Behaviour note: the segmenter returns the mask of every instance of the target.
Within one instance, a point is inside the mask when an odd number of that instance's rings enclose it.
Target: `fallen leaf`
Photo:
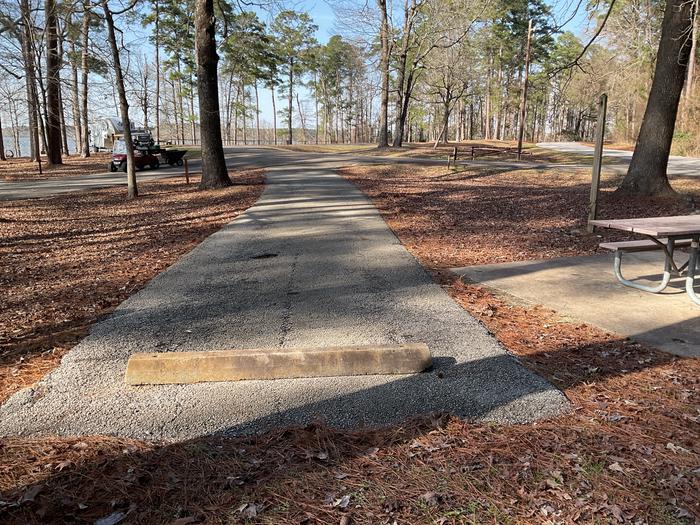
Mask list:
[[[340,498],[334,501],[332,505],[334,507],[336,507],[344,509],[349,505],[350,501],[350,495],[345,495]]]
[[[44,489],[44,485],[40,484],[41,485],[35,485],[27,489],[22,496],[19,501],[19,503],[33,502],[40,492]]]
[[[608,466],[608,469],[615,472],[624,473],[624,469],[622,468],[618,462],[614,462]]]
[[[434,506],[438,504],[441,498],[441,496],[435,492],[427,492],[420,496],[420,500],[430,506]]]
[[[624,522],[624,517],[623,513],[621,509],[618,505],[611,505],[609,509],[617,521],[621,523]]]
[[[193,516],[190,516],[186,517],[180,518],[170,523],[172,524],[169,525],[188,525],[199,522],[198,518],[197,518]]]
[[[257,506],[253,503],[245,503],[237,509],[240,514],[245,518],[251,519],[256,518],[258,514],[258,510]]]
[[[126,516],[126,512],[121,511],[117,511],[105,517],[98,519],[95,523],[95,525],[115,525],[121,522]]]
[[[666,446],[666,449],[670,450],[675,453],[690,453],[690,450],[687,449],[681,446],[676,445],[670,442],[668,442]]]

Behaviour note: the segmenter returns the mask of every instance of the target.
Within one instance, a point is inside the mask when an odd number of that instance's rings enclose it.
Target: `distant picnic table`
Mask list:
[[[696,272],[700,263],[698,256],[700,241],[700,215],[660,217],[628,219],[594,220],[588,221],[593,225],[600,228],[614,229],[630,232],[644,236],[645,240],[600,243],[601,248],[614,252],[614,272],[617,278],[623,285],[653,293],[658,293],[664,290],[667,286],[673,273],[686,276],[686,292],[693,302],[700,305],[700,297],[696,294],[694,289]],[[662,250],[665,255],[664,272],[661,282],[655,286],[649,286],[628,280],[623,277],[621,271],[622,257],[624,253],[649,251]],[[689,256],[687,262],[680,267],[676,265],[674,258],[675,248],[689,247]]]

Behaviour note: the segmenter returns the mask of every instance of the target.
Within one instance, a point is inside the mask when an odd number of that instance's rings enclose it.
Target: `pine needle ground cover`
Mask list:
[[[21,181],[44,179],[59,177],[76,176],[108,172],[108,165],[111,159],[111,153],[91,153],[91,157],[83,158],[77,155],[64,156],[62,165],[47,167],[46,158],[42,158],[42,171],[40,175],[38,164],[26,157],[18,158],[12,158],[0,163],[0,180]]]
[[[513,234],[505,252],[497,225],[481,230],[484,238],[471,256],[463,240],[472,226],[454,213],[470,205],[449,205],[469,195],[452,195],[418,168],[390,172],[354,168],[345,172],[375,200],[391,227],[456,300],[482,321],[522,363],[543,375],[564,391],[574,405],[571,414],[533,424],[504,426],[472,424],[441,414],[408,422],[399,428],[337,432],[320,423],[304,428],[288,428],[250,438],[207,437],[180,443],[155,443],[96,436],[71,439],[8,439],[0,448],[0,519],[10,523],[97,522],[108,523],[423,524],[508,524],[567,524],[571,523],[692,524],[700,517],[700,431],[699,360],[681,359],[563,318],[548,310],[513,305],[478,286],[464,284],[439,268],[487,258],[489,246],[505,260],[534,255],[534,240]],[[545,179],[527,178],[535,188],[546,185],[551,210],[543,228],[560,228],[563,253],[588,253],[595,241],[577,241],[581,235],[569,232],[576,212],[552,204],[564,189]],[[538,206],[523,206],[511,220],[518,223],[540,213]],[[419,186],[427,194],[444,191],[444,197],[429,204],[414,198]],[[675,213],[679,202],[657,205],[660,213]],[[436,224],[411,234],[403,218],[419,225]],[[534,191],[534,199],[547,199]],[[561,252],[550,246],[552,256]]]
[[[219,191],[197,191],[195,179],[188,186],[181,178],[140,184],[140,198],[126,201],[124,187],[76,193],[47,198],[0,202],[0,363],[0,402],[21,388],[30,385],[56,366],[61,356],[85,336],[90,325],[106,314],[200,242],[253,204],[262,192],[264,185],[262,171],[232,172],[235,186]]]

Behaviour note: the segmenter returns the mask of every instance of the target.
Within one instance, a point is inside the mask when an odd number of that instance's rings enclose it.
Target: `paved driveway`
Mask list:
[[[320,419],[340,428],[393,425],[420,414],[449,411],[473,420],[524,422],[561,413],[569,406],[562,393],[509,355],[486,329],[448,296],[396,239],[377,211],[358,189],[335,173],[337,162],[306,156],[276,154],[268,173],[268,185],[261,200],[236,220],[212,236],[124,303],[108,318],[94,326],[90,335],[64,357],[59,368],[33,387],[17,393],[0,408],[0,435],[105,434],[145,438],[185,439],[213,432],[243,434],[290,424],[304,424]],[[426,342],[434,357],[434,370],[416,375],[344,377],[134,387],[125,385],[123,377],[128,356],[136,352],[180,351],[399,343]],[[232,162],[250,164],[262,161],[268,150],[251,151]]]
[[[673,156],[669,157],[668,171],[668,175],[681,176],[700,176],[700,158]],[[545,142],[536,144],[538,147],[576,154],[590,155],[594,155],[594,148],[577,142]],[[628,165],[632,157],[632,152],[628,151],[609,149],[604,149],[604,157],[616,159],[625,167]],[[605,166],[606,170],[611,166]]]

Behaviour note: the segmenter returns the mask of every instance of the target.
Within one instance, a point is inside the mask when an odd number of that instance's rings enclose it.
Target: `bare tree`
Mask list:
[[[109,0],[101,0],[107,27],[108,39],[112,54],[115,77],[118,94],[125,143],[127,154],[127,198],[132,199],[138,197],[138,191],[135,173],[134,154],[134,147],[131,132],[131,124],[128,111],[129,109],[125,88],[123,71],[121,65],[119,49],[117,44],[113,14],[109,6]],[[134,7],[133,2],[127,9],[122,12]]]
[[[47,76],[46,83],[46,106],[47,120],[46,124],[47,140],[47,156],[49,165],[55,165],[62,164],[61,145],[61,123],[60,116],[61,112],[60,101],[60,62],[58,52],[57,24],[55,0],[45,0],[47,54],[46,59]]]
[[[387,12],[387,0],[377,0],[377,4],[379,8],[381,20],[380,25],[380,42],[381,46],[380,55],[380,64],[381,86],[380,105],[379,126],[377,143],[380,148],[389,146],[388,139],[388,115],[389,93],[389,63],[391,50],[389,34],[390,30]]]
[[[82,157],[86,158],[90,156],[90,141],[88,111],[88,78],[89,74],[88,63],[89,32],[90,28],[91,6],[90,0],[84,0],[83,5],[83,18],[81,28],[81,85],[82,89],[81,94],[81,107],[83,135],[82,139],[81,152]]]

